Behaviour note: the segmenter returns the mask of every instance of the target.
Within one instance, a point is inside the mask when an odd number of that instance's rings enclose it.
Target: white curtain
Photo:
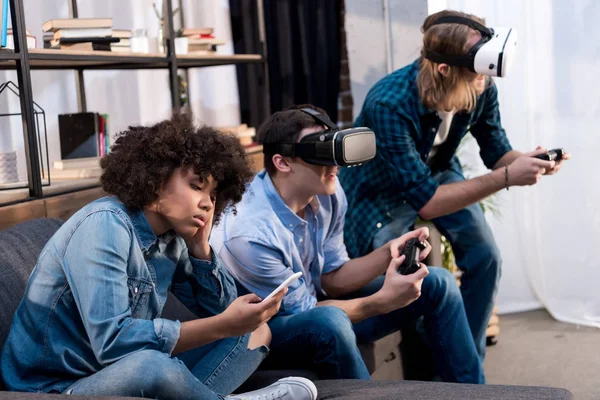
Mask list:
[[[572,152],[573,157],[556,176],[546,177],[536,186],[503,191],[496,197],[502,216],[489,219],[505,260],[497,303],[501,312],[523,311],[543,306],[558,320],[584,325],[600,327],[600,294],[597,288],[600,281],[600,265],[596,252],[600,237],[600,188],[596,176],[597,164],[594,160],[600,152],[600,137],[597,132],[600,125],[600,84],[596,76],[600,66],[600,2],[593,0],[507,0],[495,2],[476,0],[429,1],[430,13],[446,8],[462,10],[485,18],[488,26],[511,26],[518,30],[519,38],[517,59],[508,77],[496,80],[499,89],[503,125],[514,148],[523,151],[533,150],[538,143],[549,148],[563,147]],[[477,160],[476,150],[471,148],[468,160]]]
[[[155,123],[169,116],[171,111],[168,71],[164,70],[116,70],[86,71],[84,75],[88,110],[109,114],[110,132],[112,136],[132,125]],[[189,83],[192,110],[199,122],[216,126],[228,126],[240,123],[239,105],[235,66],[222,66],[190,70]],[[50,158],[50,162],[60,159],[60,148],[57,114],[78,112],[77,103],[76,74],[72,71],[32,71],[33,99],[44,109],[46,116]],[[79,17],[113,17],[113,29],[147,28],[149,38],[157,38],[159,22],[152,9],[152,0],[78,0]],[[186,27],[210,26],[215,28],[215,36],[227,40],[227,44],[219,47],[219,53],[233,54],[228,0],[183,0]],[[25,15],[27,30],[37,37],[38,48],[42,47],[42,25],[46,20],[69,17],[68,0],[24,0]],[[17,150],[19,175],[21,180],[27,180],[23,137],[20,117],[0,118],[0,152]],[[7,111],[18,113],[20,109],[18,100],[15,96],[3,94],[0,98],[0,113]],[[0,84],[8,80],[17,83],[16,71],[0,71]],[[157,7],[162,10],[162,0],[157,0]],[[175,16],[175,26],[179,27],[179,16]],[[173,1],[173,8],[177,7],[178,1]]]

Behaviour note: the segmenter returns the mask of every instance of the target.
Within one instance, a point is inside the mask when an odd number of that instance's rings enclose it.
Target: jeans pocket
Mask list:
[[[139,318],[144,310],[154,286],[152,282],[142,278],[128,277],[127,283],[129,291],[129,302],[131,313],[133,318]]]

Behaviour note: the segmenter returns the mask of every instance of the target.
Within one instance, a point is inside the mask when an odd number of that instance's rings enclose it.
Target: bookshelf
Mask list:
[[[119,53],[97,54],[102,52],[97,51],[93,52],[66,51],[46,49],[29,49],[30,68],[39,70],[58,69],[77,69],[81,68],[90,69],[163,69],[168,67],[169,59],[164,55],[157,53],[153,54]],[[195,68],[213,66],[263,62],[263,56],[256,54],[234,55],[176,55],[177,69]],[[15,69],[18,54],[5,53],[0,55],[0,70]]]
[[[28,188],[0,191],[0,209],[11,207],[18,203],[29,202],[34,203],[45,198],[98,188],[99,184],[98,179],[84,179],[69,181],[51,181],[51,186],[42,186],[42,182],[39,150],[37,146],[31,77],[31,70],[77,70],[77,85],[79,105],[79,112],[87,112],[83,70],[116,69],[166,69],[169,73],[169,93],[173,109],[180,108],[177,76],[179,70],[226,65],[261,63],[265,72],[265,95],[268,96],[268,83],[265,35],[262,35],[262,54],[206,55],[176,55],[174,49],[173,7],[170,1],[165,1],[165,30],[166,54],[152,54],[70,51],[43,49],[27,49],[25,15],[23,0],[9,0],[10,13],[14,35],[15,52],[0,51],[0,70],[16,70],[20,96],[20,102],[27,168]],[[263,0],[255,0],[259,13],[260,30],[264,33],[264,22],[262,18]],[[72,18],[78,18],[77,0],[68,0]],[[179,1],[181,22],[183,20],[183,9]],[[253,152],[248,153],[252,158],[259,157]]]

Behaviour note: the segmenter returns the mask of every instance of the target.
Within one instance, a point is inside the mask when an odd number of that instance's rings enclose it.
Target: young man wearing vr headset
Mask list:
[[[536,184],[542,176],[557,173],[562,163],[534,158],[547,152],[539,146],[536,151],[524,154],[512,149],[501,124],[496,87],[489,76],[504,77],[512,63],[516,45],[516,32],[509,28],[488,29],[481,19],[461,12],[443,11],[427,17],[422,27],[424,35],[420,59],[380,80],[369,92],[354,125],[370,127],[377,136],[377,157],[364,167],[343,170],[340,174],[340,181],[348,197],[349,208],[345,231],[345,239],[351,257],[362,256],[410,230],[417,216],[431,221],[452,244],[457,264],[463,271],[461,290],[471,330],[482,361],[485,353],[485,335],[499,281],[501,260],[498,248],[478,202],[501,189]],[[473,179],[465,179],[455,152],[462,139],[470,131],[479,144],[482,161],[492,172]],[[567,160],[571,156],[566,152],[562,158]]]
[[[237,282],[241,292],[252,292],[264,298],[294,273],[302,272],[302,276],[290,285],[278,315],[268,323],[272,332],[271,351],[266,361],[272,368],[311,368],[322,378],[370,379],[369,374],[356,343],[369,343],[400,329],[414,324],[418,318],[424,317],[426,332],[433,351],[438,373],[443,380],[454,382],[485,383],[483,370],[469,327],[459,290],[453,277],[447,270],[420,265],[416,272],[408,275],[399,274],[398,269],[404,259],[398,252],[412,237],[425,242],[429,230],[423,228],[392,239],[363,258],[352,259],[348,257],[343,237],[347,201],[337,178],[339,167],[363,164],[374,157],[376,146],[374,133],[367,128],[338,129],[322,110],[310,105],[275,113],[259,128],[258,137],[264,147],[265,169],[256,176],[243,199],[237,206],[237,215],[228,212],[211,234],[211,245]],[[423,259],[431,250],[427,245],[418,260]]]

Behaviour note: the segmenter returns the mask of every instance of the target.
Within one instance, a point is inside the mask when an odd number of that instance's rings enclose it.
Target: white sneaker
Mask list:
[[[264,388],[250,392],[224,397],[228,400],[313,400],[317,400],[317,389],[313,382],[308,379],[300,377],[288,377],[279,380],[273,384]]]

